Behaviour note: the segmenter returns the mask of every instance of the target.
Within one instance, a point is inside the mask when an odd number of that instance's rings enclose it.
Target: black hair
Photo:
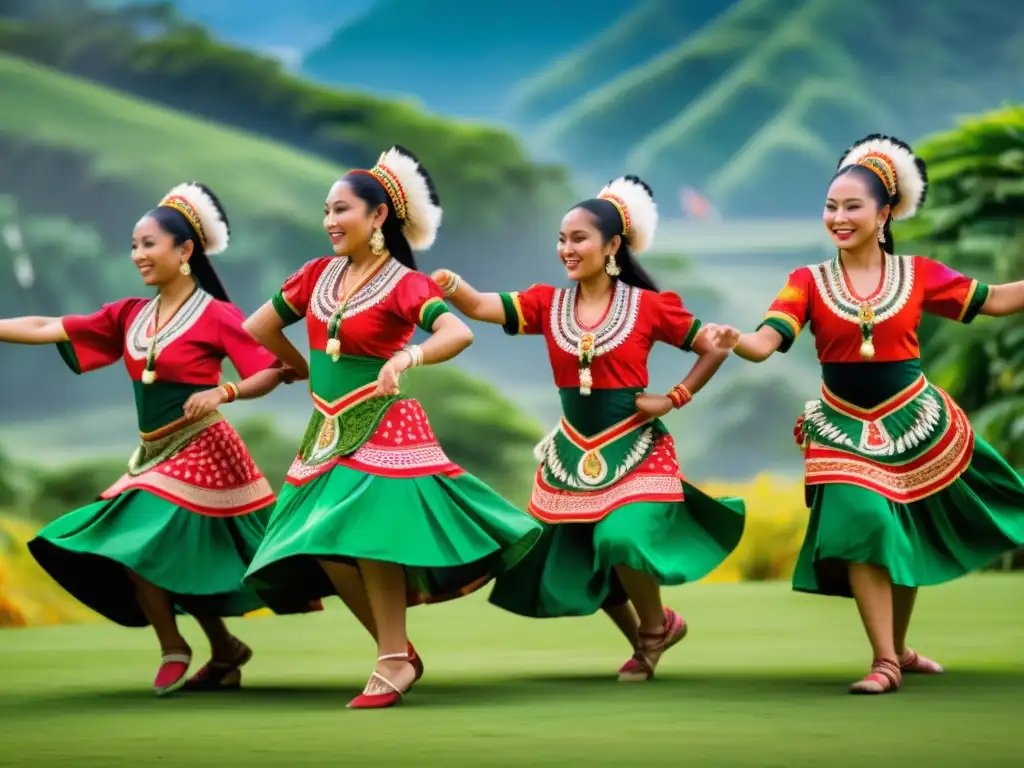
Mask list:
[[[371,210],[382,204],[387,206],[388,214],[381,228],[387,250],[400,263],[412,270],[419,270],[411,247],[402,230],[403,222],[399,219],[393,202],[385,187],[373,176],[363,173],[351,173],[342,178],[350,187],[355,195],[365,202]],[[429,190],[431,203],[440,206],[440,200],[433,180],[414,154],[400,145],[395,145],[394,148],[417,163],[418,171],[425,181]]]
[[[891,254],[895,254],[895,245],[892,230],[892,210],[901,200],[899,187],[891,197],[881,177],[869,168],[858,164],[850,164],[838,168],[830,184],[841,176],[855,176],[863,180],[870,195],[879,207],[890,206],[890,213],[883,225],[883,239],[880,244],[884,251]],[[914,154],[910,145],[894,137],[881,134],[872,134],[865,137],[849,148],[843,155],[843,159],[856,147],[866,142],[876,140],[885,140],[909,152],[914,158],[917,170],[924,182],[924,187],[919,204],[923,204],[927,191],[927,174],[925,162]]]
[[[608,242],[616,235],[620,235],[620,244],[618,249],[613,255],[620,269],[617,279],[630,286],[660,292],[652,276],[638,264],[630,249],[623,232],[623,223],[617,207],[607,199],[593,198],[576,203],[571,210],[582,208],[593,215],[597,229],[601,233],[604,244]],[[635,175],[629,175],[624,178],[642,186],[653,200],[654,196],[653,191],[647,183]]]
[[[218,300],[230,302],[227,292],[213,267],[197,232],[186,216],[176,209],[168,206],[159,206],[146,214],[157,222],[163,230],[172,236],[177,247],[190,240],[193,244],[193,251],[189,261],[193,278],[203,290]],[[197,182],[190,182],[203,190],[213,202],[230,234],[230,226],[225,210],[216,195],[206,186]]]

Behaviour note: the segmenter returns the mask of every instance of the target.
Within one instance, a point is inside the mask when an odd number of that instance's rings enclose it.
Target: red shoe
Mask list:
[[[253,654],[251,648],[237,640],[239,652],[234,661],[226,662],[212,660],[208,662],[186,682],[184,686],[185,690],[194,691],[233,690],[241,687],[241,667],[250,661]]]
[[[905,652],[900,658],[900,667],[902,673],[917,674],[926,674],[930,675],[941,674],[945,671],[940,664],[929,658],[921,656],[914,650],[907,648]]]
[[[863,679],[851,685],[849,693],[874,695],[879,694],[894,693],[898,691],[901,684],[901,673],[899,664],[887,659],[879,659],[873,663],[869,674]]]
[[[377,709],[391,707],[399,703],[412,684],[408,684],[404,690],[399,687],[378,672],[374,671],[362,693],[348,704],[348,708],[359,709]],[[378,657],[378,662],[389,660],[402,660],[412,665],[408,653],[400,653],[396,654],[389,654]]]
[[[157,696],[162,696],[173,692],[184,686],[187,680],[186,675],[192,659],[190,653],[165,653],[162,657],[160,666],[153,683],[153,689]]]
[[[411,642],[409,642],[407,648],[408,658],[409,662],[413,667],[415,671],[415,676],[414,683],[420,680],[424,673],[424,665],[422,659],[418,654]],[[410,685],[408,690],[411,690],[412,685]]]
[[[640,633],[641,645],[630,659],[619,669],[618,678],[619,682],[642,682],[652,679],[655,674],[655,669],[662,655],[670,648],[685,638],[688,631],[688,625],[680,615],[669,608],[664,608],[665,622],[661,632],[654,634]]]

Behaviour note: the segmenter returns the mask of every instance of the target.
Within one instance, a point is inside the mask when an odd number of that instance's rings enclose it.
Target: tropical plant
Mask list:
[[[897,239],[911,239],[913,251],[925,254],[983,282],[993,284],[1016,281],[1024,275],[1024,191],[1024,106],[1014,106],[965,120],[955,129],[920,144],[918,154],[927,161],[930,180],[929,198],[919,217],[897,232]],[[950,392],[971,416],[976,430],[1016,467],[1024,469],[1024,317],[1018,315],[1007,318],[979,318],[967,326],[929,317],[921,329],[923,356],[930,378]]]

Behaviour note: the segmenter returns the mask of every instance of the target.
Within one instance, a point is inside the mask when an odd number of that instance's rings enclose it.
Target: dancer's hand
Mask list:
[[[670,412],[673,408],[673,403],[671,399],[664,395],[658,395],[641,393],[636,396],[636,406],[638,411],[654,418],[658,418]]]
[[[373,397],[399,395],[399,376],[410,367],[412,360],[410,353],[403,350],[388,360],[379,372],[376,389],[372,395]]]
[[[308,369],[304,374],[297,371],[293,368],[287,365],[282,365],[280,372],[281,382],[286,385],[291,384],[297,381],[309,379]]]
[[[709,343],[721,349],[731,350],[735,348],[740,341],[741,333],[736,329],[730,326],[714,324],[707,324],[705,330]]]
[[[445,269],[439,269],[431,273],[431,278],[439,287],[444,285],[451,279],[451,274],[449,270]]]
[[[228,397],[223,388],[217,387],[212,389],[195,393],[189,397],[183,408],[185,417],[190,420],[198,420],[211,413],[228,401]]]

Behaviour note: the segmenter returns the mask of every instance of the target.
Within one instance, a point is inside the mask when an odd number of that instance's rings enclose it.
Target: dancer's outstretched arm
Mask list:
[[[446,300],[450,301],[457,309],[471,319],[501,325],[506,324],[506,313],[500,294],[496,292],[485,293],[479,292],[457,274],[445,269],[434,271],[431,277],[444,293]]]
[[[39,345],[65,342],[69,340],[61,318],[34,316],[16,318],[0,320],[0,342],[4,342],[31,345]]]

